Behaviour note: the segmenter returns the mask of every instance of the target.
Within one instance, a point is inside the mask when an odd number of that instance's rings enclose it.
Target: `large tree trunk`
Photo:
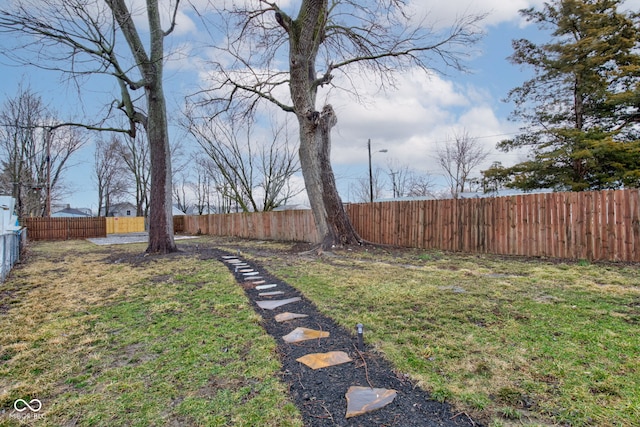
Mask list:
[[[324,249],[329,249],[333,247],[360,243],[360,239],[353,227],[345,211],[336,186],[334,175],[330,162],[331,130],[338,121],[331,105],[326,105],[321,113],[315,113],[302,117],[298,116],[300,127],[300,160],[306,188],[314,216],[315,223],[320,236],[321,244]]]
[[[161,25],[158,0],[148,1],[147,8],[150,29],[150,52],[149,61],[141,67],[146,80],[145,91],[147,98],[148,115],[146,122],[146,132],[148,137],[151,173],[149,217],[149,238],[147,253],[166,253],[178,251],[173,238],[172,195],[172,181],[171,160],[166,103],[163,90],[164,32]]]
[[[328,0],[306,0],[301,4],[299,15],[295,22],[284,21],[282,15],[275,16],[289,33],[290,51],[290,90],[295,112],[298,119],[300,131],[300,162],[307,191],[321,243],[324,250],[332,247],[358,243],[360,239],[351,224],[338,193],[330,160],[331,130],[337,122],[333,108],[327,104],[320,113],[315,108],[318,85],[316,78],[315,63],[318,50],[324,36],[328,6]]]
[[[172,198],[172,183],[171,160],[165,100],[162,85],[162,79],[157,79],[155,83],[146,88],[148,103],[148,118],[147,123],[152,124],[146,128],[150,150],[151,175],[149,225],[149,237],[147,253],[169,253],[177,250],[174,240],[174,234],[171,202]]]

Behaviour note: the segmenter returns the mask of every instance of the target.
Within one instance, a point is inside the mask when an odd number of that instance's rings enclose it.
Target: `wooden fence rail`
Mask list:
[[[106,221],[104,217],[96,218],[25,218],[22,223],[28,229],[28,240],[58,240],[81,239],[100,237],[106,237]]]

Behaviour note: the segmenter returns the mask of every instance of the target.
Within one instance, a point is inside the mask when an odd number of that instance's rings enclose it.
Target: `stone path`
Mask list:
[[[432,401],[427,394],[410,383],[405,376],[394,373],[386,361],[363,346],[361,337],[349,333],[329,319],[318,313],[314,306],[295,289],[238,255],[224,255],[220,258],[230,269],[264,319],[263,324],[266,330],[278,340],[278,352],[282,355],[283,371],[283,380],[289,383],[290,393],[303,414],[305,426],[374,426],[381,425],[404,426],[474,426],[479,425],[463,414],[452,414],[448,405]]]
[[[347,403],[345,418],[361,415],[384,407],[392,402],[396,396],[396,390],[366,387],[352,386],[345,393]],[[353,361],[344,351],[331,351],[324,353],[310,353],[295,360],[313,369],[328,368]],[[329,332],[301,327],[297,327],[288,334],[282,337],[285,342],[291,344],[309,340],[319,340],[330,336]],[[236,256],[223,256],[223,261],[232,266],[237,273],[241,273],[245,281],[254,277],[259,277],[260,272],[248,267],[246,263]],[[255,301],[258,306],[264,309],[273,310],[300,301],[300,296],[281,300],[261,300]],[[259,297],[281,296],[286,293],[282,291],[260,292]],[[307,317],[303,314],[291,313],[281,321],[290,321]],[[269,289],[276,288],[277,284],[253,286],[262,289],[268,287]]]

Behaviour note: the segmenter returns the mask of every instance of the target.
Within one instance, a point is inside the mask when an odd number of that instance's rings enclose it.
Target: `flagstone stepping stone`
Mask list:
[[[397,394],[396,390],[365,387],[351,386],[346,393],[347,405],[346,419],[347,418],[358,416],[381,408],[391,403],[395,398]]]
[[[238,269],[237,271],[244,274],[254,272],[254,270],[249,268],[244,268],[242,269]],[[257,272],[256,273],[257,275]]]
[[[300,318],[304,318],[309,316],[306,314],[293,313],[289,312],[285,312],[277,315],[273,318],[279,323]]]
[[[256,301],[256,303],[260,308],[269,310],[273,310],[281,306],[291,303],[296,302],[302,299],[299,297],[296,297],[283,300],[274,300]]]
[[[251,276],[243,278],[245,279],[243,280],[247,281],[258,281],[263,279],[263,277],[261,276]]]
[[[304,364],[314,370],[350,362],[353,360],[344,351],[331,351],[333,352],[321,353],[315,353],[306,355],[296,359],[299,362]]]
[[[257,271],[249,270],[251,271],[243,272],[244,277],[245,276],[254,276],[259,274],[261,274]]]
[[[282,337],[285,342],[290,343],[295,343],[307,340],[325,338],[329,337],[330,333],[326,331],[315,330],[301,327],[298,327],[288,334]]]
[[[265,292],[259,293],[259,296],[270,296],[283,295],[286,293],[282,291],[272,291],[270,292]]]
[[[229,259],[225,261],[228,263],[231,264],[237,264],[243,262],[238,259]]]
[[[234,260],[238,258],[236,256],[226,255],[221,257],[223,258],[221,259],[227,260],[231,260],[233,259]]]
[[[267,285],[262,285],[256,286],[255,290],[261,290],[270,289],[278,286],[276,285],[278,284],[269,284]]]
[[[267,282],[264,280],[255,280],[257,281],[252,281],[253,286],[254,285],[261,285]],[[257,286],[256,287],[257,290]]]

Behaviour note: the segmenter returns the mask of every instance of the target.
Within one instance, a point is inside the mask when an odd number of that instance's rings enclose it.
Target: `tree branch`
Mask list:
[[[165,37],[171,34],[174,30],[176,26],[176,18],[180,1],[181,0],[176,0],[175,8],[174,8],[171,21],[170,28],[163,33]]]

